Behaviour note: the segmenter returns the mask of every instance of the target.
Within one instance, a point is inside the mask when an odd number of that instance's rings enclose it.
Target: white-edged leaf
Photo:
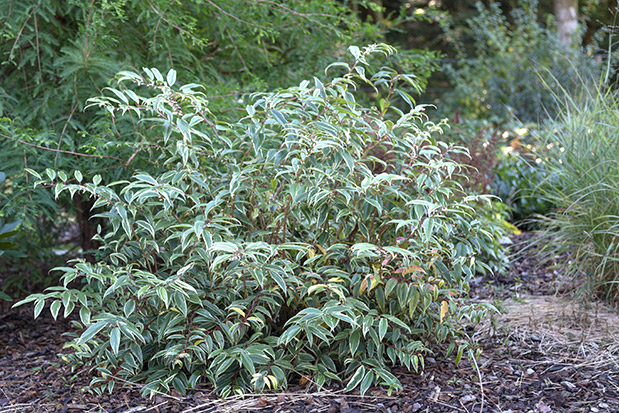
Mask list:
[[[355,60],[358,60],[360,56],[360,50],[358,46],[351,45],[350,47],[349,45],[348,51],[351,53]]]
[[[364,377],[366,372],[365,367],[361,365],[356,371],[355,373],[350,380],[345,390],[347,392],[351,391],[355,388],[360,384]]]
[[[84,331],[78,340],[76,344],[79,345],[83,344],[87,341],[91,339],[105,327],[108,323],[107,321],[99,321],[94,324],[90,326],[87,330]]]
[[[372,384],[374,379],[374,374],[372,370],[371,370],[369,371],[368,371],[360,385],[360,395],[364,395]]]
[[[174,69],[170,69],[167,74],[166,78],[168,85],[168,86],[172,86],[175,84],[176,80],[176,72]]]
[[[80,319],[84,325],[88,325],[90,322],[90,318],[91,314],[90,310],[86,307],[82,306],[79,313],[80,315]]]
[[[119,347],[120,341],[120,328],[116,327],[114,328],[113,328],[110,334],[110,345],[114,354],[118,354]]]
[[[386,318],[381,318],[379,324],[379,337],[381,341],[382,341],[387,331],[388,327],[388,322]]]
[[[45,301],[43,300],[41,300],[37,302],[34,308],[34,318],[36,318],[39,316],[45,305]]]
[[[57,318],[57,317],[59,310],[61,306],[61,301],[59,300],[57,300],[53,302],[50,307],[50,311],[55,321]]]
[[[285,125],[287,124],[287,121],[283,114],[279,111],[275,109],[272,109],[271,112],[278,123],[279,123],[284,126]]]

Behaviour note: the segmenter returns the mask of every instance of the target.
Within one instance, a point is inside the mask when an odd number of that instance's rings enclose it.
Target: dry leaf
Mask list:
[[[441,303],[440,316],[440,322],[442,323],[445,316],[448,312],[448,302],[443,300]]]

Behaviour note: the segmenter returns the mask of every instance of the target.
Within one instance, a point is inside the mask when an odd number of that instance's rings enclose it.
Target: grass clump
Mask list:
[[[619,295],[619,97],[616,90],[600,82],[590,87],[584,87],[577,97],[566,95],[560,115],[553,121],[548,123],[546,137],[542,138],[546,165],[549,171],[548,183],[540,192],[540,196],[557,206],[555,212],[547,217],[544,223],[547,233],[556,238],[549,249],[555,260],[571,275],[584,275],[583,292],[602,296],[608,300],[616,302]]]

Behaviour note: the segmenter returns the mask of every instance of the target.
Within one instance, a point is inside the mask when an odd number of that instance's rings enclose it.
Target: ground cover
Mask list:
[[[465,360],[457,366],[452,361],[428,358],[425,372],[419,375],[401,369],[396,371],[404,390],[390,396],[380,388],[373,388],[364,396],[343,393],[341,388],[331,387],[319,392],[309,386],[293,386],[285,393],[231,397],[222,402],[207,388],[201,388],[185,397],[175,394],[157,396],[151,399],[141,398],[138,387],[118,387],[113,395],[96,396],[83,391],[90,379],[86,371],[72,372],[57,358],[65,339],[60,335],[70,327],[68,321],[54,322],[47,312],[34,324],[30,308],[11,309],[4,303],[0,318],[0,413],[19,412],[235,412],[239,411],[352,413],[365,411],[396,412],[619,412],[619,314],[600,302],[585,303],[572,299],[566,292],[572,288],[559,271],[541,264],[529,234],[512,237],[513,262],[509,274],[501,277],[481,276],[472,284],[471,299],[489,301],[498,305],[503,311],[476,328],[473,334],[483,351],[476,363]]]

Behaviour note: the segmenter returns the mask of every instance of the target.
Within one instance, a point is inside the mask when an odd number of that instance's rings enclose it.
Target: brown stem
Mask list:
[[[94,204],[94,202],[80,194],[76,194],[74,198],[77,209],[77,220],[80,231],[80,242],[85,258],[89,262],[94,262],[94,256],[91,251],[99,248],[99,243],[92,239],[96,233],[96,227],[98,222],[92,218],[93,214],[92,208]]]

